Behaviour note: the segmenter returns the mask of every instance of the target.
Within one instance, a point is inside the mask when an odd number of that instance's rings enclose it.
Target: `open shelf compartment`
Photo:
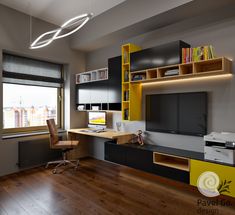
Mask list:
[[[147,79],[153,79],[157,78],[157,69],[155,68],[153,69],[148,69],[147,72]]]
[[[218,58],[216,59],[211,59],[211,60],[195,62],[194,65],[195,73],[214,72],[222,71],[224,70],[224,66],[225,62],[224,63],[224,58]]]
[[[153,163],[156,164],[168,167],[185,171],[189,172],[190,168],[190,160],[186,158],[172,155],[168,154],[161,153],[157,152],[153,152]]]
[[[157,71],[157,76],[160,78],[165,77],[178,76],[179,74],[179,65],[170,65],[172,66],[167,66],[158,68]]]
[[[144,71],[131,72],[131,81],[139,81],[146,80],[146,70],[142,70]]]
[[[184,75],[193,74],[194,70],[193,72],[193,63],[189,63],[185,64],[181,64],[179,67],[180,71],[180,75]]]

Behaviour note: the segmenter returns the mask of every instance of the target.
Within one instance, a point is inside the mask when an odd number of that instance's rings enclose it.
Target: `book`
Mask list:
[[[207,60],[215,58],[215,56],[214,47],[211,45],[207,45],[203,46],[200,46],[192,48],[182,48],[182,60],[181,58],[182,63],[196,62],[202,60]]]
[[[169,70],[165,72],[164,76],[169,76],[178,75],[179,73],[179,69],[171,69],[173,70]]]

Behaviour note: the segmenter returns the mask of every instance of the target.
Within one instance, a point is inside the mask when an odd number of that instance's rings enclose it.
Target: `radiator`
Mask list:
[[[62,155],[61,150],[57,149],[50,149],[49,141],[48,137],[43,139],[38,139],[23,141],[19,141],[18,144],[18,166],[21,168],[26,168],[39,166],[45,164],[49,161],[60,159]]]

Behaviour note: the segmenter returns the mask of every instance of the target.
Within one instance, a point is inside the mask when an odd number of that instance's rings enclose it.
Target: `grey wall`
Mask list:
[[[137,44],[145,48],[151,47],[177,40],[182,40],[192,45],[192,47],[202,45],[212,44],[215,48],[216,54],[218,56],[225,56],[235,60],[235,36],[234,38],[235,30],[235,17],[232,17],[207,24],[205,21],[203,25],[199,25],[197,19],[186,20],[140,36],[133,38],[131,38],[127,41],[121,41],[110,46],[91,52],[87,54],[87,70],[107,66],[107,59],[121,54],[121,45],[129,42]],[[208,132],[215,131],[226,131],[235,132],[234,122],[235,118],[234,109],[235,111],[235,80],[234,77],[229,79],[221,79],[201,80],[177,83],[143,86],[143,97],[147,94],[162,93],[187,92],[196,91],[207,91],[209,96],[208,111],[209,109],[208,120]],[[203,138],[197,137],[151,132],[146,132],[145,140],[147,143],[197,151],[203,151]],[[145,130],[144,114],[145,110],[145,100],[143,100],[143,121],[139,122],[132,122],[126,123],[122,126],[128,131],[136,131],[137,129],[141,129]],[[113,121],[121,121],[121,112],[117,113],[114,113],[115,116]],[[233,62],[233,72],[235,66]]]
[[[29,16],[16,11],[1,5],[0,6],[0,68],[2,68],[2,54],[3,50],[21,55],[54,62],[66,64],[65,101],[65,120],[66,128],[70,128],[84,126],[84,120],[79,113],[75,111],[75,74],[85,70],[85,57],[83,53],[76,51],[72,51],[69,47],[67,39],[61,39],[52,43],[50,46],[36,50],[31,50],[28,48],[30,43],[29,42]],[[1,125],[0,134],[0,175],[3,175],[18,171],[18,168],[16,164],[18,161],[18,141],[31,138],[20,138],[8,140],[2,140],[2,127]],[[55,26],[40,20],[34,18],[33,23],[33,39],[40,34],[55,28]],[[0,93],[1,97],[0,104],[0,121],[2,125],[2,83],[2,72],[0,72]],[[38,138],[37,136],[32,138]]]

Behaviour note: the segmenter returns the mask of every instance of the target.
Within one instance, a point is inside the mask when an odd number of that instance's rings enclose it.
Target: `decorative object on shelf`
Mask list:
[[[99,106],[92,106],[92,110],[94,110],[98,111],[100,109]]]
[[[143,135],[141,134],[143,134],[142,130],[138,130],[137,132],[132,139],[129,140],[129,143],[137,143],[142,146],[143,145],[144,145]]]
[[[118,132],[121,131],[122,122],[116,122],[116,129]]]
[[[44,47],[48,45],[54,41],[54,40],[62,38],[70,35],[74,33],[84,26],[91,18],[94,15],[91,13],[87,14],[83,14],[70,19],[63,24],[60,28],[41,34],[38,38],[31,43],[30,48],[31,49],[36,49]],[[49,36],[49,40],[48,38]]]
[[[77,110],[81,111],[85,110],[85,105],[78,105]]]
[[[213,59],[215,58],[215,54],[214,49],[212,45],[208,45],[206,46],[202,46],[191,48],[182,48],[182,63],[196,62],[202,60],[206,60]]]
[[[99,81],[106,80],[108,79],[108,68],[100,68],[102,69],[92,70],[94,71],[89,71],[77,74],[76,75],[76,84],[83,84],[83,83]]]
[[[143,133],[142,130],[138,130],[137,133],[137,141],[140,145],[144,145],[144,142],[142,134]]]

